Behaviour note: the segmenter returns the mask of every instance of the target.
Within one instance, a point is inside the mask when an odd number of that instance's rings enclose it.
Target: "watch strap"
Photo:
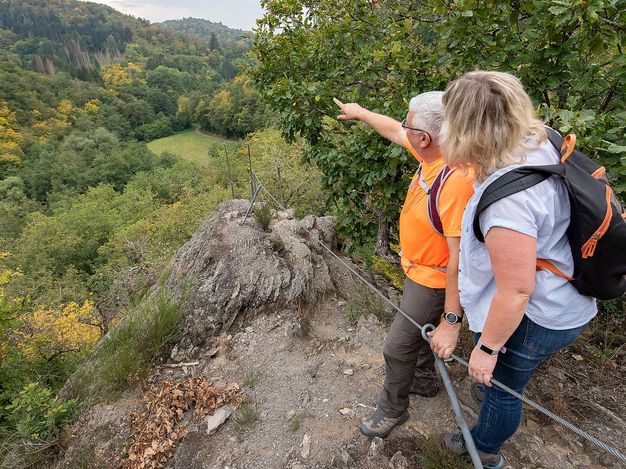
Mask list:
[[[486,345],[479,339],[478,338],[477,345],[480,350],[492,356],[496,356],[500,353],[505,353],[507,348],[503,347],[498,350],[495,350],[491,348]]]

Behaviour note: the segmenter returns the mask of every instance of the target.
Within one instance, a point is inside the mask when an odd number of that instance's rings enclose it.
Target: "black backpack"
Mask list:
[[[566,185],[571,205],[571,218],[567,233],[574,261],[574,271],[572,279],[565,275],[549,262],[542,259],[537,259],[537,270],[545,269],[568,279],[581,294],[605,300],[620,297],[626,293],[626,215],[607,179],[605,168],[597,164],[587,156],[574,148],[577,136],[570,134],[564,140],[554,129],[546,128],[549,140],[561,155],[561,162],[553,165],[525,166],[517,168],[499,177],[486,188],[479,201],[473,223],[473,231],[478,240],[485,242],[480,229],[479,216],[490,205],[496,201],[531,187],[554,175],[561,177]]]

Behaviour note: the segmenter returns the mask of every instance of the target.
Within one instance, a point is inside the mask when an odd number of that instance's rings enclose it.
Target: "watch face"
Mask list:
[[[447,312],[444,317],[447,322],[451,324],[456,324],[458,321],[458,317],[455,313],[451,312]]]

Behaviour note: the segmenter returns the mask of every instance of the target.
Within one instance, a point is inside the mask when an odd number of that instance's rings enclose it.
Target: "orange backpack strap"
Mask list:
[[[563,140],[561,147],[561,163],[564,163],[573,153],[576,141],[576,134],[568,134]]]
[[[569,281],[573,280],[573,278],[568,276],[558,269],[558,268],[548,261],[544,259],[537,259],[536,264],[536,270],[538,271],[542,270],[546,270],[566,279]]]

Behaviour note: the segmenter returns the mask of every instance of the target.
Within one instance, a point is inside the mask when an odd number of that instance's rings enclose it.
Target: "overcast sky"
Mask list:
[[[179,19],[185,17],[203,18],[215,22],[221,22],[229,27],[250,30],[256,25],[255,20],[263,15],[260,5],[260,0],[90,0],[99,3],[106,4],[124,13],[147,19],[154,23],[169,19]]]

